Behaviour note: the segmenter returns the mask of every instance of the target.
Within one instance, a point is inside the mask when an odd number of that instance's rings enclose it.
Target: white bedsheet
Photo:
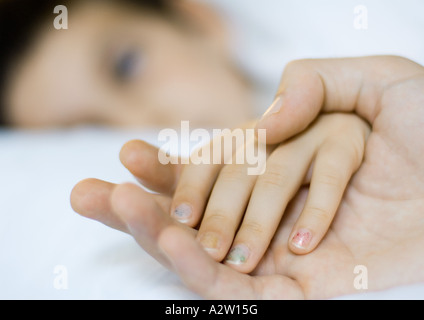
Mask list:
[[[142,137],[149,141],[152,132],[142,133],[119,132],[111,130],[81,128],[72,130],[35,132],[5,131],[0,134],[0,166],[1,170],[0,197],[0,298],[5,299],[150,299],[197,298],[181,285],[177,277],[170,273],[139,248],[132,238],[127,235],[77,215],[70,207],[69,197],[72,187],[80,180],[87,177],[94,177],[116,182],[133,181],[132,177],[119,163],[118,155],[121,145],[131,138]],[[63,270],[67,270],[68,290],[59,289],[63,283]]]
[[[86,127],[54,131],[0,131],[0,299],[195,299],[200,298],[186,289],[176,276],[165,269],[143,251],[130,236],[109,228],[97,222],[86,219],[74,213],[69,204],[70,191],[78,181],[87,177],[94,177],[114,182],[135,181],[119,162],[118,155],[121,145],[131,138],[141,138],[154,143],[157,136],[157,130],[133,131],[121,131]],[[424,283],[412,286],[401,287],[376,293],[364,293],[340,298],[357,299],[424,299]],[[64,269],[67,273],[67,289],[61,288],[65,276]]]

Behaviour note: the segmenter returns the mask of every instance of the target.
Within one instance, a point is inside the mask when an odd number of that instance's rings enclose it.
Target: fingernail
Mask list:
[[[266,118],[271,115],[277,113],[281,108],[283,104],[283,100],[282,95],[278,95],[274,100],[271,105],[263,115],[261,119],[261,120]]]
[[[226,262],[237,265],[242,264],[246,262],[249,256],[249,250],[247,246],[241,244],[233,247],[230,251],[226,259]]]
[[[179,205],[175,208],[173,215],[177,220],[183,223],[188,222],[192,214],[192,209],[190,205],[184,203]]]
[[[219,247],[219,238],[216,234],[211,232],[207,232],[207,233],[202,234],[200,238],[200,242],[203,247],[206,251],[217,251]]]
[[[291,241],[294,246],[301,249],[306,249],[311,241],[312,235],[310,231],[306,229],[299,229],[293,237]]]

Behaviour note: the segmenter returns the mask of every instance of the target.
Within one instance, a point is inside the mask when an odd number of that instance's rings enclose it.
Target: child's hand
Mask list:
[[[288,204],[303,184],[310,183],[309,194],[302,213],[292,229],[289,244],[290,249],[297,254],[309,253],[317,246],[326,233],[334,217],[348,182],[362,162],[366,139],[370,131],[369,126],[356,115],[346,114],[321,115],[306,131],[279,145],[273,147],[267,160],[265,173],[259,176],[247,175],[247,165],[235,164],[223,165],[186,165],[182,171],[175,192],[171,207],[171,215],[178,220],[191,226],[195,226],[201,223],[197,237],[204,247],[215,260],[222,261],[242,272],[251,272],[262,258],[280,222]]]

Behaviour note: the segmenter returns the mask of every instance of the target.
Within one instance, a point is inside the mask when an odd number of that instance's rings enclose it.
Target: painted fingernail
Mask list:
[[[237,265],[242,264],[246,262],[249,256],[249,248],[246,246],[241,244],[233,247],[230,251],[226,259],[226,262]]]
[[[183,223],[188,222],[192,214],[192,207],[189,205],[184,203],[179,205],[174,209],[173,216],[179,221]]]
[[[264,119],[269,116],[278,112],[281,108],[283,104],[283,99],[282,95],[278,95],[274,100],[271,105],[263,115],[261,119],[261,120]]]
[[[291,241],[294,246],[301,249],[306,249],[308,246],[312,238],[312,235],[310,231],[306,229],[299,229],[293,237]]]
[[[207,232],[207,233],[202,234],[200,238],[200,242],[203,247],[206,251],[211,251],[209,252],[217,251],[219,247],[219,238],[217,234],[211,232]]]

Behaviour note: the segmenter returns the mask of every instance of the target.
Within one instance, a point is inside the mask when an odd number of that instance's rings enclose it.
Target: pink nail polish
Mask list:
[[[312,238],[312,235],[310,231],[306,229],[299,229],[293,237],[291,241],[294,246],[301,249],[306,249],[308,246]]]

